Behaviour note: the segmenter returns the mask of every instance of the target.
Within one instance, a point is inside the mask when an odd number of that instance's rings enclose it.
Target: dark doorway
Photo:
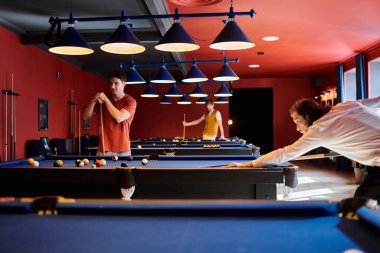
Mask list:
[[[273,150],[273,90],[270,88],[252,88],[248,89],[236,89],[233,91],[233,95],[230,99],[229,109],[230,111],[230,118],[233,122],[233,124],[229,126],[230,136],[232,137],[237,136],[261,148],[261,154],[267,153]]]

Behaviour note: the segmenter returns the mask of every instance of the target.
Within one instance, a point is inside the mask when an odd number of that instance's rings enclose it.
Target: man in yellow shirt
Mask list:
[[[183,121],[183,126],[188,127],[186,126],[191,126],[196,125],[202,122],[203,121],[205,121],[205,126],[203,132],[202,139],[207,140],[215,140],[216,137],[218,132],[218,128],[219,128],[220,134],[220,139],[225,139],[224,135],[224,131],[222,123],[222,118],[220,112],[214,109],[214,101],[209,99],[206,103],[207,112],[202,115],[199,119],[189,122]]]

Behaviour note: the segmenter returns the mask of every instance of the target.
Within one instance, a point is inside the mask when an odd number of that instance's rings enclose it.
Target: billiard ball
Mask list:
[[[97,160],[95,163],[95,164],[97,167],[101,167],[103,164],[101,160]]]
[[[113,161],[117,161],[118,160],[118,156],[117,155],[113,155],[112,158]]]
[[[90,167],[95,168],[97,167],[96,164],[94,164]]]
[[[39,162],[38,161],[34,161],[32,165],[34,167],[39,167]]]
[[[138,145],[137,148],[140,149],[143,147],[140,145]]]
[[[122,162],[121,165],[121,167],[128,167],[128,164],[124,162]]]
[[[82,161],[78,159],[75,161],[75,165],[78,167],[79,167],[81,162],[82,162]]]
[[[104,159],[99,160],[101,161],[103,167],[104,166],[106,165],[106,160]]]
[[[82,160],[84,164],[85,165],[89,164],[89,160],[86,158]]]
[[[54,161],[53,165],[55,166],[53,167],[62,167],[63,163],[61,160],[58,160]]]
[[[142,165],[144,165],[148,164],[148,159],[144,158],[141,160]]]
[[[27,160],[30,165],[34,165],[33,164],[35,160],[32,158],[30,158]]]

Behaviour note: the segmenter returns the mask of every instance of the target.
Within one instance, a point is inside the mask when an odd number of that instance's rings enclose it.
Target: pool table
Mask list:
[[[223,155],[249,155],[258,154],[254,148],[248,145],[228,146],[216,145],[212,146],[206,145],[208,146],[199,146],[185,145],[181,146],[169,147],[166,145],[139,145],[135,147],[133,145],[131,148],[131,152],[133,156],[138,155],[174,155],[216,155],[214,156]]]
[[[246,144],[246,140],[235,137],[233,138],[231,137],[224,140],[219,140],[218,138],[215,140],[204,140],[200,137],[184,138],[186,139],[180,138],[182,137],[177,138],[169,137],[156,137],[154,138],[142,139],[132,140],[131,145],[153,144],[159,145],[162,144],[204,144],[202,145],[209,144],[233,144],[231,143],[240,144]]]
[[[188,202],[148,201],[122,202],[99,200],[80,200],[73,203],[62,203],[40,206],[36,204],[14,201],[0,204],[0,235],[1,251],[9,253],[14,252],[33,253],[52,252],[56,253],[79,252],[103,253],[108,252],[116,253],[123,252],[168,252],[205,253],[216,252],[220,253],[245,252],[306,252],[310,253],[333,252],[380,252],[380,212],[363,206],[357,212],[359,219],[353,220],[340,217],[339,203],[313,202],[270,202],[248,201]],[[48,209],[58,215],[38,215],[35,213],[47,213]]]
[[[245,162],[255,159],[255,156],[162,156],[156,155],[151,157],[135,156],[132,161],[127,157],[121,158],[117,161],[112,161],[111,157],[104,157],[107,161],[106,165],[96,168],[91,168],[92,161],[103,157],[88,157],[91,163],[83,167],[75,167],[75,160],[85,158],[76,156],[42,157],[37,158],[40,166],[36,168],[28,164],[26,159],[0,163],[0,195],[5,196],[22,196],[61,195],[67,197],[98,198],[121,198],[120,190],[135,187],[133,198],[138,199],[146,198],[157,199],[244,199],[277,199],[277,184],[285,183],[288,187],[294,188],[297,184],[297,173],[298,167],[289,163],[263,168],[226,168],[221,166],[235,161],[240,162]],[[63,167],[53,167],[53,162],[57,160],[63,160]],[[143,166],[140,158],[148,158],[148,164]],[[122,162],[127,163],[128,167],[121,167]]]

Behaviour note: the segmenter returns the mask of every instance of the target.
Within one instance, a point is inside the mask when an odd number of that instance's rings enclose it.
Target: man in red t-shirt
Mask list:
[[[126,76],[118,71],[109,75],[109,85],[111,94],[107,97],[106,93],[100,92],[96,94],[84,111],[83,115],[84,119],[89,119],[100,113],[99,107],[97,104],[102,104],[103,132],[104,136],[99,135],[100,139],[97,155],[100,156],[104,154],[107,156],[115,155],[120,156],[126,156],[131,155],[130,140],[130,128],[136,109],[137,104],[135,99],[125,93],[124,90],[126,83]]]

